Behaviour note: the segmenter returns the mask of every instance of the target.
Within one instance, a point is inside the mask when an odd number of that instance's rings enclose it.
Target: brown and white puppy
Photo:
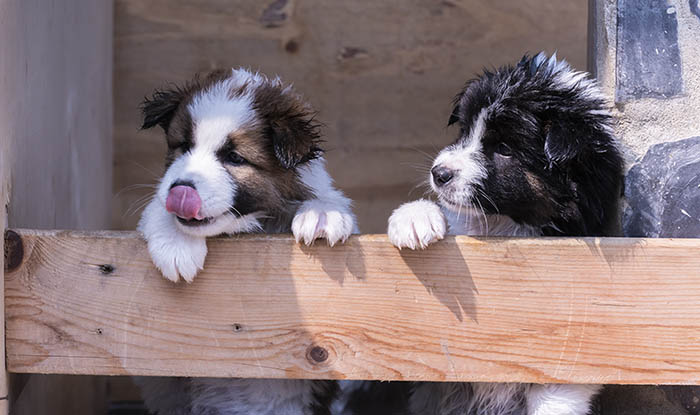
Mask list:
[[[309,244],[318,238],[325,238],[331,246],[347,238],[356,228],[350,200],[335,188],[324,166],[317,122],[311,109],[291,88],[280,81],[241,69],[213,72],[203,80],[196,79],[180,87],[158,91],[143,103],[143,128],[159,126],[165,131],[168,147],[165,175],[161,179],[155,196],[144,211],[138,227],[146,239],[153,262],[168,280],[191,282],[203,265],[207,252],[206,237],[215,235],[254,232],[278,233],[292,231],[297,240]]]
[[[144,211],[138,227],[146,239],[153,262],[167,279],[191,281],[203,266],[207,252],[206,237],[215,235],[254,232],[278,233],[291,231],[297,240],[309,244],[318,238],[325,238],[330,245],[343,241],[357,229],[350,200],[335,188],[322,159],[318,127],[313,111],[291,88],[280,81],[241,69],[214,72],[202,80],[197,79],[181,87],[158,91],[143,103],[143,128],[162,127],[167,139],[166,171],[159,184],[156,195]],[[144,377],[136,379],[149,409],[163,415],[243,414],[270,415],[310,415],[325,412],[338,391],[338,383],[327,381],[248,379],[165,378]]]

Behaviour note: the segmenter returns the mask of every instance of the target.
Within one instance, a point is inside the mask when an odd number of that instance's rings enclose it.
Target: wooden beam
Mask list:
[[[396,250],[382,234],[352,237],[344,246],[330,248],[321,243],[311,248],[296,245],[290,236],[278,235],[211,239],[205,270],[191,285],[170,283],[158,275],[138,234],[109,232],[93,233],[21,230],[25,253],[21,266],[6,275],[7,351],[10,372],[86,374],[465,381],[573,382],[578,383],[700,383],[700,300],[700,240],[636,239],[487,239],[452,237],[420,252]]]

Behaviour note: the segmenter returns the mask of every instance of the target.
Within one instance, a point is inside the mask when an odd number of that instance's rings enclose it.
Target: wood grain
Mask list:
[[[516,62],[525,52],[556,51],[579,69],[586,68],[586,1],[521,0],[516,2],[486,2],[478,0],[386,0],[379,2],[354,1],[292,0],[201,0],[196,2],[177,0],[116,0],[115,5],[115,182],[114,229],[134,229],[139,215],[125,212],[139,207],[138,199],[148,194],[151,189],[128,186],[155,183],[164,166],[165,144],[161,131],[139,131],[139,102],[155,88],[190,79],[195,72],[225,67],[249,67],[280,76],[306,97],[318,111],[328,151],[328,168],[339,186],[354,200],[362,232],[385,232],[389,212],[401,203],[419,197],[425,189],[413,189],[425,180],[429,158],[458,135],[457,130],[445,129],[453,98],[465,81],[486,67]]]
[[[113,5],[111,1],[75,0],[52,0],[44,1],[2,0],[0,4],[0,237],[7,222],[12,227],[93,229],[110,228],[112,202],[112,131]],[[12,415],[91,415],[105,413],[105,379],[59,376],[9,376],[9,406]],[[0,397],[8,396],[5,377],[5,348],[0,346],[3,358],[0,364]],[[0,414],[4,414],[8,404],[4,399],[0,401]],[[4,341],[4,323],[0,331],[0,342]]]
[[[27,250],[23,266],[6,276],[8,370],[15,372],[128,375],[151,375],[461,381],[501,381],[607,383],[700,383],[700,330],[698,293],[700,289],[700,240],[632,239],[504,239],[449,238],[422,252],[398,251],[381,234],[352,237],[346,245],[330,249],[321,243],[309,248],[297,246],[288,235],[212,239],[204,272],[191,285],[170,283],[160,277],[151,264],[144,245],[135,233],[87,233],[52,231],[21,231]]]

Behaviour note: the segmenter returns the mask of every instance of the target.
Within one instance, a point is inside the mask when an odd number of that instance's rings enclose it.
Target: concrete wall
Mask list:
[[[445,129],[452,99],[465,81],[486,67],[516,62],[525,52],[556,51],[579,68],[586,69],[587,2],[581,0],[549,1],[486,2],[478,0],[401,0],[328,2],[323,0],[247,0],[243,1],[213,0],[188,2],[117,0],[115,38],[115,189],[116,196],[114,228],[134,229],[140,212],[138,199],[149,192],[146,188],[128,188],[136,184],[152,184],[162,171],[165,146],[161,131],[138,132],[140,122],[137,107],[144,96],[165,83],[185,81],[196,72],[219,67],[248,66],[293,82],[320,112],[318,117],[323,123],[330,170],[339,185],[355,201],[361,232],[385,232],[388,214],[402,202],[422,196],[424,188],[416,186],[425,180],[425,168],[438,148],[451,141],[458,132]]]
[[[111,200],[112,162],[112,63],[113,9],[110,1],[76,0],[2,0],[0,4],[0,231],[9,223],[10,227],[99,229],[109,227]],[[46,414],[71,415],[104,413],[104,380],[84,377],[46,376],[11,376],[10,404],[13,414]],[[0,398],[6,396],[5,390],[0,390]],[[7,400],[0,400],[0,409]],[[9,199],[8,216],[5,209]]]

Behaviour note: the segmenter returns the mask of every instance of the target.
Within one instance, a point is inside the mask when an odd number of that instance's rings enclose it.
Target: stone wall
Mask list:
[[[700,5],[698,0],[591,0],[591,67],[613,104],[612,109],[616,118],[616,131],[623,144],[628,170],[625,186],[626,203],[622,222],[624,235],[639,237],[700,237],[700,125]],[[693,386],[619,386],[607,386],[599,400],[598,414],[605,415],[700,415],[700,388]]]

